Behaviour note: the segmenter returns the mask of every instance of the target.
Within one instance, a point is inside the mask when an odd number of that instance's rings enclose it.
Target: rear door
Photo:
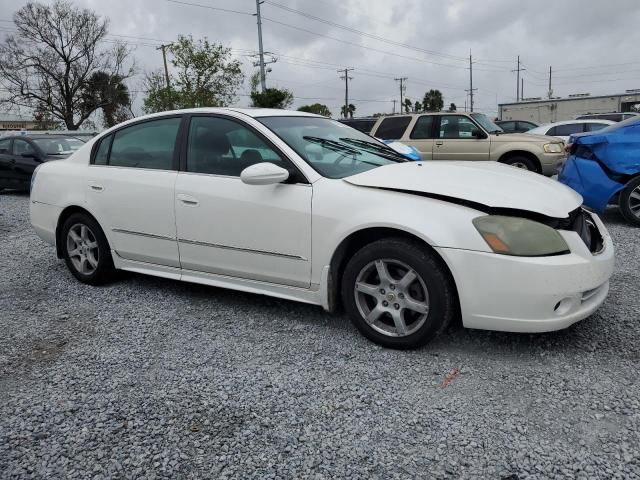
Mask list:
[[[416,120],[409,135],[409,140],[402,140],[417,149],[424,160],[433,160],[433,151],[436,134],[437,118],[432,115],[420,115]]]
[[[139,262],[178,268],[179,264],[174,207],[174,191],[177,174],[179,133],[182,119],[181,114],[142,121],[128,125],[103,138],[94,148],[87,184],[87,204],[108,234],[112,243],[111,247],[121,258]]]
[[[436,137],[433,155],[433,160],[453,160],[476,161],[484,161],[489,160],[490,148],[491,143],[490,138],[484,131],[467,116],[459,115],[440,115],[439,127],[436,132]],[[478,129],[487,138],[480,138],[474,137],[473,132]]]

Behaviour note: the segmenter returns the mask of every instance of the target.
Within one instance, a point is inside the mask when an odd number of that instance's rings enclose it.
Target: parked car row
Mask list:
[[[156,114],[125,122],[92,139],[66,160],[42,163],[34,172],[30,205],[31,222],[38,236],[52,245],[79,282],[102,284],[117,269],[274,296],[319,305],[331,312],[342,304],[356,327],[369,339],[387,347],[411,348],[424,344],[459,317],[465,327],[520,332],[541,332],[564,328],[592,314],[606,298],[615,261],[611,237],[598,216],[583,209],[581,196],[555,180],[487,160],[505,143],[535,144],[544,159],[548,145],[562,145],[546,137],[502,141],[505,136],[485,116],[456,114],[414,115],[379,119],[372,133],[410,140],[430,158],[439,157],[438,149],[471,153],[470,143],[484,147],[483,161],[465,162],[410,161],[382,142],[334,120],[306,113],[261,109],[206,108]]]

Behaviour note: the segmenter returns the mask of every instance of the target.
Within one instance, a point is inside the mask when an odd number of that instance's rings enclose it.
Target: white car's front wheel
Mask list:
[[[374,242],[364,247],[354,255],[345,268],[342,283],[342,296],[345,307],[357,329],[371,340],[385,347],[403,349],[416,348],[425,344],[450,323],[456,311],[454,288],[439,259],[427,248],[419,243],[402,239],[388,239]]]

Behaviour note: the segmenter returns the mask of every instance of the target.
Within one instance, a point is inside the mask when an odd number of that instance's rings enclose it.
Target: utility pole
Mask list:
[[[553,95],[552,84],[552,66],[550,66],[549,69],[549,81],[548,94],[548,98],[551,99]]]
[[[526,69],[521,67],[520,57],[518,54],[517,61],[517,68],[516,70],[512,70],[512,72],[517,72],[517,92],[516,101],[519,102],[521,98],[520,85],[520,73],[521,71],[525,71]]]
[[[170,82],[166,57],[166,50],[165,50],[168,45],[163,44],[156,48],[156,50],[161,50],[163,58],[165,75],[165,76],[166,87],[168,91],[170,88]]]
[[[473,73],[472,66],[473,64],[471,52],[470,53],[469,59],[470,81],[470,87],[468,91],[469,95],[469,108],[470,112],[474,112],[474,93],[477,89],[473,89]],[[465,106],[465,110],[466,112],[466,108]]]
[[[348,84],[349,80],[351,80],[354,78],[349,76],[349,72],[355,70],[352,68],[346,68],[343,70],[338,70],[338,73],[343,73],[345,74],[339,78],[346,80],[345,81],[345,103],[344,118],[348,118],[349,114],[349,110],[348,89]]]
[[[409,79],[406,77],[399,77],[401,78],[396,78],[393,80],[398,81],[399,81],[400,85],[400,102],[399,107],[400,113],[402,113],[403,107],[403,96],[405,89],[406,91],[406,86],[405,82]]]
[[[395,116],[396,108],[396,104],[398,100],[396,99],[394,99],[392,100],[393,104],[393,110],[392,114],[394,114]]]
[[[524,78],[522,78],[521,81],[521,88],[520,92],[521,96],[521,100],[524,100]]]
[[[261,92],[264,93],[266,86],[265,64],[264,59],[264,55],[262,35],[262,27],[260,6],[263,0],[256,0],[256,11],[258,31],[259,49],[259,58],[260,74]]]

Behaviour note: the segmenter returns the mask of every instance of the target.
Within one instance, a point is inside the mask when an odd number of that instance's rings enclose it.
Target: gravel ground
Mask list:
[[[0,477],[105,478],[240,478],[559,478],[640,478],[640,386],[638,368],[640,357],[640,230],[627,227],[614,209],[604,216],[618,248],[618,263],[607,302],[596,315],[563,332],[540,335],[523,335],[461,330],[445,335],[419,352],[387,351],[363,339],[344,317],[326,314],[319,308],[276,299],[136,275],[125,275],[117,282],[99,289],[77,283],[51,248],[38,239],[28,224],[28,196],[4,193],[0,197]]]

